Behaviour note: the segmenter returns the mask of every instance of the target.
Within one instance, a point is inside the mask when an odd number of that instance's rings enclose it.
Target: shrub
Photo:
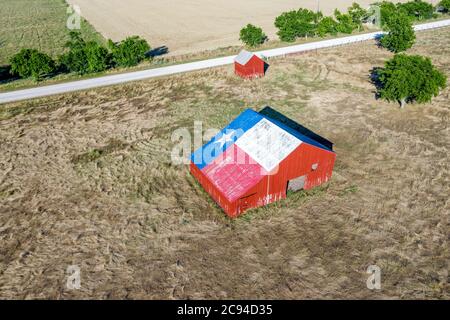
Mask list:
[[[446,76],[440,71],[436,69],[429,58],[416,55],[411,56],[403,54],[396,54],[394,57],[386,62],[384,68],[377,70],[376,73],[380,86],[378,92],[379,96],[389,101],[398,101],[403,109],[405,103],[416,101],[419,103],[423,103],[431,101],[432,97],[438,95],[440,91],[446,87]]]
[[[439,7],[440,7],[442,11],[447,13],[450,12],[450,0],[443,0],[439,3]]]
[[[323,17],[319,22],[317,26],[317,34],[321,37],[323,37],[329,34],[334,35],[336,35],[338,31],[338,22],[336,21],[331,17]]]
[[[44,53],[42,53],[35,49],[23,49],[19,52],[10,59],[11,68],[10,70],[11,74],[20,76],[21,78],[25,78],[32,77],[34,80],[39,81],[45,76],[54,72],[55,70],[55,62],[51,57]]]
[[[84,49],[87,59],[88,64],[87,67],[87,72],[92,73],[104,71],[110,67],[110,58],[108,50],[104,47],[95,42],[91,41],[86,43]]]
[[[340,12],[340,11],[336,9],[334,13],[335,16],[338,23],[337,27],[337,31],[343,33],[349,34],[353,32],[358,26],[354,23],[352,17],[348,14],[344,14]]]
[[[59,60],[61,65],[66,71],[75,72],[80,74],[84,74],[104,71],[105,70],[110,67],[110,56],[107,49],[97,43],[92,41],[86,42],[84,40],[78,32],[70,32],[70,40],[65,46],[70,50],[62,55]]]
[[[253,47],[257,46],[265,42],[267,38],[262,29],[251,24],[247,24],[247,26],[240,30],[240,40],[245,44],[248,46]]]
[[[382,27],[383,26],[388,22],[390,18],[398,14],[398,10],[397,6],[393,3],[388,1],[383,1],[375,4],[380,7],[381,23]]]
[[[418,20],[429,19],[433,17],[434,11],[432,4],[425,2],[421,0],[416,0],[404,3],[399,3],[398,6],[399,10],[403,11],[410,17]]]
[[[411,20],[405,13],[398,12],[398,14],[390,18],[385,25],[384,30],[390,32],[380,40],[380,44],[384,47],[391,51],[396,53],[404,51],[412,47],[414,43],[416,38],[412,24]]]
[[[322,14],[319,14],[307,9],[298,9],[300,10],[286,12],[277,17],[275,21],[275,25],[279,30],[277,33],[279,37],[282,41],[286,41],[290,42],[294,41],[299,37],[306,37],[315,35],[318,21]]]
[[[138,36],[127,37],[123,42],[115,43],[109,40],[109,47],[112,53],[112,58],[114,62],[117,66],[125,67],[129,67],[134,66],[138,64],[145,59],[147,54],[151,48],[145,39],[143,39]]]
[[[361,30],[363,22],[367,19],[369,15],[368,11],[364,9],[357,3],[353,3],[351,7],[348,8],[348,13],[350,16],[353,22],[353,24],[357,26],[358,30]]]

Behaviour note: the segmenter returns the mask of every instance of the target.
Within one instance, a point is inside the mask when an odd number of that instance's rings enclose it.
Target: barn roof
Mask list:
[[[243,50],[236,56],[235,61],[236,62],[242,65],[246,65],[250,59],[255,55],[249,51]]]
[[[291,123],[287,124],[280,120],[269,117],[269,109],[265,108],[262,112],[258,113],[250,109],[246,110],[241,114],[207,143],[192,154],[191,160],[220,191],[228,200],[233,201],[237,199],[272,171],[291,153],[303,142],[332,152],[332,149],[324,145],[312,137],[305,134]]]

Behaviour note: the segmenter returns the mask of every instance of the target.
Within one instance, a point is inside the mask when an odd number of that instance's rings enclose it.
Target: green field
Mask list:
[[[0,0],[0,19],[1,23],[0,34],[0,65],[7,64],[11,56],[23,48],[35,48],[43,51],[54,57],[63,52],[65,43],[68,39],[69,29],[66,28],[66,21],[69,16],[67,13],[67,3],[63,0]],[[104,41],[103,37],[89,24],[85,21],[81,22],[81,31],[84,37],[91,40]]]

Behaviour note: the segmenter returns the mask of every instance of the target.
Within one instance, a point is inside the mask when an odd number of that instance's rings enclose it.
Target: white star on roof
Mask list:
[[[231,132],[227,134],[223,134],[221,138],[216,140],[215,143],[220,143],[220,148],[222,148],[227,142],[232,141],[230,142],[234,141],[232,137],[235,135],[234,130],[231,130]]]

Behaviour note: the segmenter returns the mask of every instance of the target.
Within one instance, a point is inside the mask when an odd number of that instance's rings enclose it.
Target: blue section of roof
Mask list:
[[[207,143],[195,151],[191,156],[191,161],[201,170],[228,149],[231,145],[248,130],[261,120],[264,119],[262,115],[250,109],[248,109],[243,112],[234,120]],[[231,135],[230,138],[234,141],[229,141],[223,144],[219,140],[225,135]]]
[[[270,117],[266,115],[262,115],[260,114],[262,117],[270,121],[289,133],[296,137],[303,142],[320,148],[329,151],[334,152],[331,148],[327,147],[316,141],[310,138],[294,129]]]

